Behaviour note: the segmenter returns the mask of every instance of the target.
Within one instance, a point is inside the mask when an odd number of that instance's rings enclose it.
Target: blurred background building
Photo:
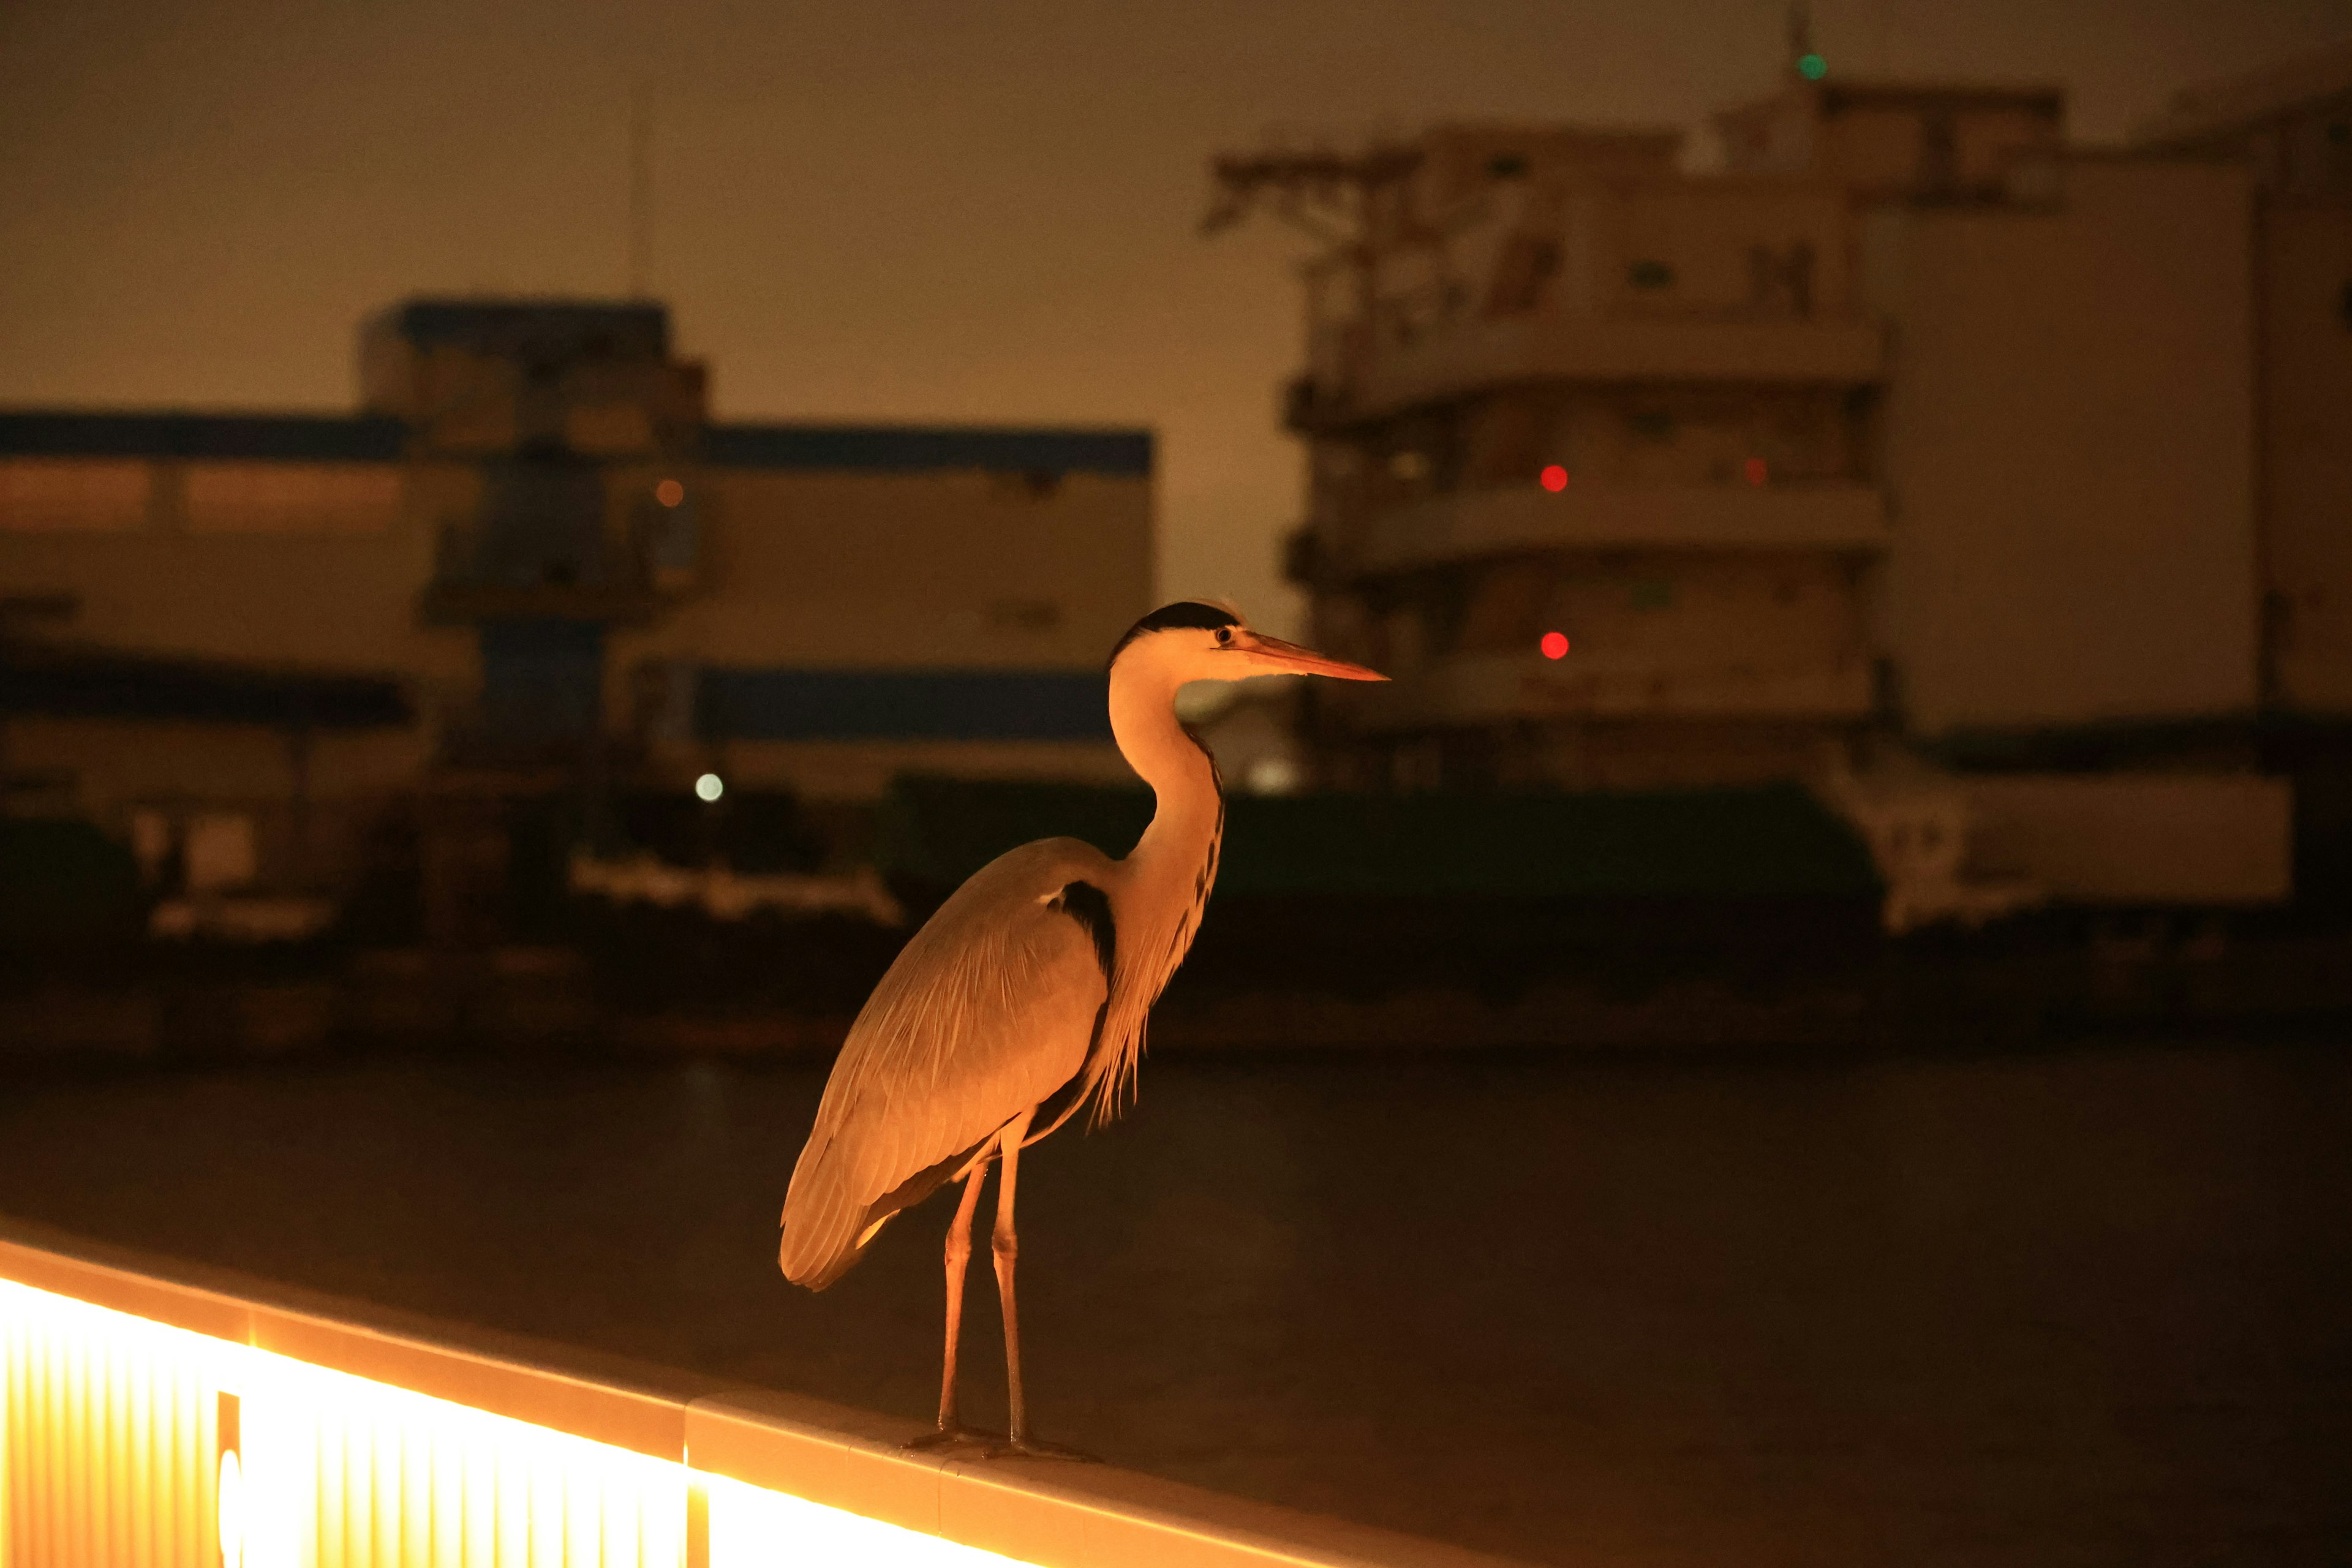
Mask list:
[[[898,770],[1090,780],[1124,776],[1099,701],[1103,651],[1150,602],[1152,437],[1141,430],[718,424],[707,416],[705,367],[674,355],[666,310],[651,302],[417,299],[383,312],[361,331],[359,411],[348,417],[18,411],[0,415],[0,563],[5,563],[5,767],[17,815],[80,821],[134,848],[147,879],[166,892],[239,893],[248,919],[299,931],[383,875],[422,881],[427,923],[446,938],[491,934],[518,857],[542,861],[556,881],[573,847],[624,838],[707,859],[719,801],[752,848],[736,858],[805,871],[854,848],[861,811]]]
[[[1780,91],[1716,115],[1720,171],[1685,173],[1678,132],[1641,128],[1456,123],[1349,154],[1286,153],[1220,159],[1212,228],[1266,206],[1328,237],[1307,274],[1307,363],[1286,403],[1309,459],[1308,516],[1286,544],[1319,644],[1395,674],[1395,690],[1315,692],[1307,726],[1328,779],[1366,788],[1698,789],[1801,777],[1837,800],[1866,834],[1895,893],[1895,923],[2054,897],[2105,903],[2256,903],[2286,897],[2295,869],[2344,872],[2345,732],[2352,700],[2352,51],[2305,60],[2256,79],[2186,92],[2123,149],[2070,146],[2061,89],[1841,80],[1799,27]]]
[[[2073,145],[2060,88],[1847,80],[1830,71],[1798,24],[1779,90],[1714,116],[1720,155],[1697,173],[1678,130],[1462,122],[1344,153],[1281,151],[1218,159],[1212,229],[1268,207],[1320,237],[1307,275],[1307,363],[1284,401],[1307,457],[1307,518],[1281,546],[1319,645],[1395,676],[1379,688],[1249,692],[1195,706],[1237,794],[1318,792],[1336,842],[1383,842],[1381,865],[1293,867],[1244,898],[1551,898],[1868,897],[1894,929],[2039,905],[2213,910],[2352,890],[2352,52],[2180,95],[2125,147]],[[1153,599],[1153,437],[1145,430],[723,424],[656,302],[428,297],[364,322],[352,416],[0,412],[0,742],[18,889],[137,881],[156,931],[297,936],[334,926],[375,945],[488,946],[536,930],[570,893],[887,912],[873,868],[940,891],[1006,843],[1062,829],[1076,786],[1129,786],[1101,710],[1104,651]],[[1494,793],[1581,796],[1543,836],[1559,856],[1498,840]],[[1602,871],[1580,832],[1601,794],[1643,801]],[[1047,785],[1028,795],[898,787],[923,777]],[[1742,858],[1748,844],[1813,847],[1769,874]],[[1307,842],[1297,814],[1264,816],[1268,845]],[[1104,842],[1131,831],[1132,801],[1104,808]],[[1366,797],[1425,796],[1407,820]]]

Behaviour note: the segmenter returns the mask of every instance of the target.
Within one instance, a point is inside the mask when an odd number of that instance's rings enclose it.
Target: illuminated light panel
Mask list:
[[[688,1467],[0,1279],[0,1563],[14,1568],[80,1562],[109,1568],[529,1568],[583,1563],[613,1568],[755,1568],[767,1564],[874,1564],[883,1568],[992,1568],[1017,1561],[789,1495],[688,1470]],[[689,1554],[689,1494],[699,1486],[709,1500],[709,1552]],[[218,1413],[226,1403],[237,1411],[235,1447],[221,1450]]]
[[[1759,487],[1767,483],[1769,476],[1767,463],[1762,458],[1749,458],[1743,463],[1743,477],[1748,484]]]
[[[1557,660],[1564,658],[1570,649],[1570,640],[1564,633],[1555,630],[1544,633],[1539,642],[1540,651],[1547,659]]]
[[[674,509],[681,505],[685,498],[684,487],[677,479],[665,479],[657,483],[655,489],[656,500],[665,508]]]
[[[1557,493],[1566,490],[1570,481],[1569,471],[1562,466],[1554,464],[1546,467],[1539,472],[1539,482],[1546,490]]]
[[[716,803],[724,794],[723,781],[717,773],[706,773],[698,777],[694,785],[694,792],[698,798],[706,803]]]

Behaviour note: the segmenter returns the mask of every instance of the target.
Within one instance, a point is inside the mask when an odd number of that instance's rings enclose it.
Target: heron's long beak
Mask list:
[[[1265,673],[1296,673],[1360,681],[1385,681],[1390,678],[1371,668],[1332,658],[1313,650],[1272,637],[1252,633],[1248,651],[1258,656],[1260,660],[1272,668]]]

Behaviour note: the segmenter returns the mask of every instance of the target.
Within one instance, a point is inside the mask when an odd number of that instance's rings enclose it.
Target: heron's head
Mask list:
[[[1114,647],[1109,663],[1113,670],[1158,674],[1172,687],[1197,680],[1237,680],[1263,675],[1318,675],[1349,680],[1380,681],[1388,678],[1374,669],[1332,658],[1295,644],[1252,631],[1234,610],[1215,605],[1187,601],[1167,605],[1139,620]]]

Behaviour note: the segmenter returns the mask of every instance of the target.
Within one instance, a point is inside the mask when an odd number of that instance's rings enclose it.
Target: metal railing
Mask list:
[[[223,1273],[121,1253],[16,1222],[0,1222],[0,1568],[740,1568],[782,1563],[1104,1565],[1496,1567],[1498,1560],[1096,1466],[1027,1460],[975,1462],[905,1450],[911,1426],[777,1393],[741,1389],[329,1300]]]

